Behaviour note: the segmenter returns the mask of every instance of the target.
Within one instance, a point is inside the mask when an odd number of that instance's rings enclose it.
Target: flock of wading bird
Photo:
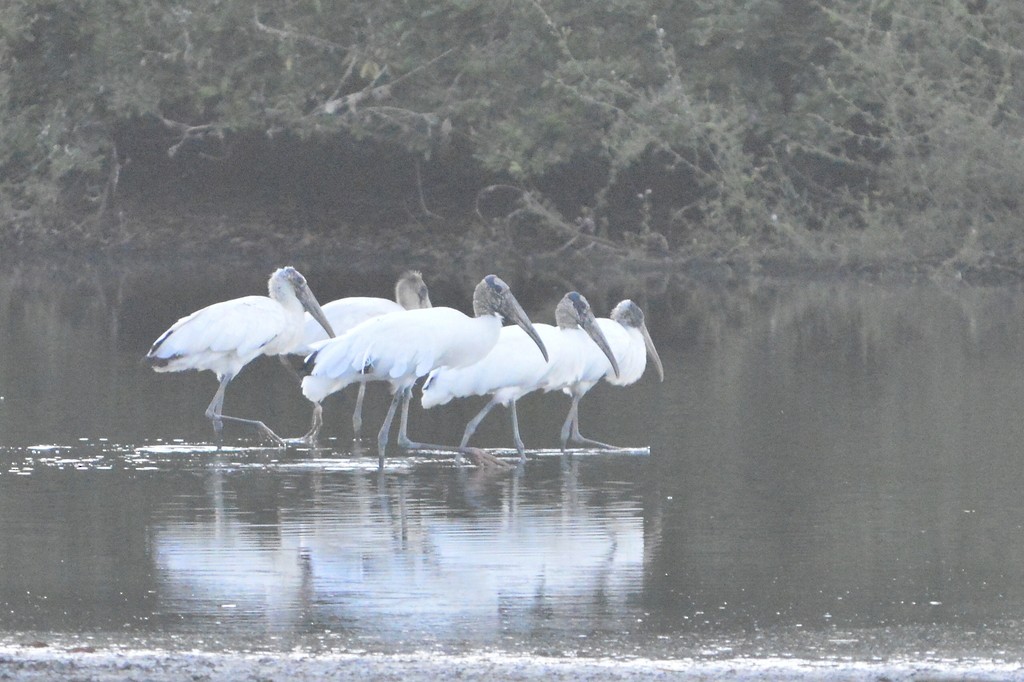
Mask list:
[[[582,437],[579,430],[579,400],[602,378],[615,385],[630,385],[643,375],[649,355],[663,381],[663,365],[647,329],[642,310],[629,299],[618,303],[607,318],[596,319],[586,299],[577,292],[567,293],[555,307],[556,326],[532,323],[504,281],[492,274],[483,278],[474,290],[472,317],[450,307],[433,307],[420,272],[408,271],[397,280],[394,300],[351,296],[320,306],[302,274],[290,266],[275,270],[268,282],[269,296],[248,296],[213,304],[178,320],[154,342],[145,359],[156,371],[213,370],[220,384],[205,413],[220,444],[224,420],[248,424],[279,446],[294,444],[315,446],[322,423],[322,400],[355,382],[360,385],[352,424],[358,438],[366,382],[388,381],[394,396],[377,438],[380,468],[384,466],[385,451],[395,412],[402,406],[397,444],[404,449],[453,451],[458,462],[465,453],[480,461],[486,454],[467,445],[474,431],[495,404],[509,409],[515,446],[523,462],[526,450],[519,432],[516,401],[530,392],[560,390],[571,396],[571,405],[561,432],[562,451],[571,442],[594,448],[616,449],[610,445]],[[226,386],[244,366],[260,355],[305,356],[302,392],[314,405],[311,429],[301,438],[283,439],[260,421],[222,414]],[[445,404],[454,398],[490,395],[490,402],[467,424],[459,447],[414,442],[407,437],[408,410],[415,382],[425,376],[421,401],[424,408]]]

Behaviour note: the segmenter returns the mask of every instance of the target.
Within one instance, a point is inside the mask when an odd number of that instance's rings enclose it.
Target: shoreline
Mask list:
[[[866,661],[831,659],[816,660],[779,657],[753,658],[670,659],[542,657],[485,652],[456,655],[424,652],[407,654],[332,653],[258,653],[75,648],[63,649],[47,646],[0,645],[0,677],[24,680],[49,680],[55,676],[85,678],[98,682],[142,678],[155,682],[186,679],[203,680],[234,679],[285,680],[325,679],[432,680],[441,678],[467,680],[641,680],[657,679],[690,680],[724,679],[750,681],[787,680],[878,680],[954,679],[991,680],[1024,679],[1024,664],[999,660],[939,658],[919,660],[901,659]]]

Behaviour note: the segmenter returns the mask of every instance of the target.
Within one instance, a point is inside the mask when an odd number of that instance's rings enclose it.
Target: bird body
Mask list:
[[[598,318],[597,322],[609,344],[618,363],[619,373],[616,377],[608,365],[602,377],[614,386],[625,386],[637,382],[646,370],[648,354],[643,336],[639,329],[635,327],[625,327],[617,321],[607,318]]]
[[[547,374],[564,364],[559,361],[563,354],[563,337],[556,326],[535,323],[534,327],[548,351],[550,362],[546,362],[536,354],[534,341],[518,326],[501,327],[497,344],[486,356],[476,363],[461,368],[439,368],[432,372],[422,391],[421,404],[426,409],[445,404],[453,399],[479,395],[494,394],[496,402],[505,405],[536,389]]]
[[[303,308],[293,294],[291,301],[282,302],[263,296],[249,296],[213,304],[180,319],[155,342],[146,358],[157,372],[173,372],[193,369],[214,371],[218,377],[237,374],[245,365],[260,355],[274,355],[288,352],[301,343],[303,336]]]
[[[398,439],[400,446],[410,449],[423,449],[425,445],[410,441],[406,435],[408,405],[412,387],[417,379],[440,367],[460,367],[470,365],[484,358],[498,341],[503,319],[507,319],[521,326],[533,340],[546,360],[547,351],[525,312],[502,279],[490,274],[474,288],[474,318],[452,308],[442,307],[399,312],[372,319],[358,325],[339,338],[325,342],[306,358],[307,375],[302,382],[303,395],[315,403],[314,422],[322,399],[355,381],[371,378],[389,381],[395,396],[378,436],[379,464],[383,468],[385,450],[392,419],[398,404],[402,404],[402,416]]]
[[[395,301],[374,297],[348,297],[332,301],[323,306],[324,313],[337,335],[343,334],[354,327],[373,318],[406,310],[422,309],[431,307],[428,289],[419,271],[410,270],[403,273],[398,279],[395,286]],[[306,313],[303,341],[293,352],[305,356],[317,349],[322,342],[328,339],[323,329],[311,315]],[[352,419],[354,437],[359,438],[362,422],[362,405],[365,397],[366,383],[373,378],[363,374],[359,379],[359,388]],[[314,443],[322,421],[321,409],[317,401],[310,431],[297,441],[307,443]]]
[[[614,385],[624,386],[636,382],[644,374],[648,355],[652,359],[659,374],[659,381],[664,379],[663,365],[647,329],[643,312],[633,301],[626,299],[617,304],[609,318],[600,318],[595,321],[607,340],[612,355],[616,358],[617,366],[614,371],[609,357],[590,348],[582,348],[583,369],[576,380],[567,382],[562,387],[551,385],[551,389],[560,388],[573,399],[561,433],[563,451],[569,440],[598,447],[612,449],[613,446],[583,437],[579,431],[578,405],[581,398],[603,378]]]
[[[588,388],[599,381],[607,372],[611,371],[611,364],[607,356],[593,343],[583,343],[581,339],[573,344],[573,358],[567,358],[565,371],[551,373],[546,377],[543,387],[545,391],[560,390],[565,391],[567,386],[579,384],[589,384]],[[603,335],[605,330],[599,326],[600,320],[596,320]]]
[[[395,300],[376,297],[347,297],[328,302],[321,307],[336,335],[340,336],[353,327],[372,318],[391,313],[431,307],[428,290],[419,271],[407,271],[398,278],[395,287]],[[307,355],[315,349],[313,345],[328,338],[323,328],[310,314],[305,313],[303,341],[292,353]]]
[[[610,314],[610,318],[599,318],[598,323],[609,336],[609,341],[620,367],[617,376],[606,372],[605,379],[614,385],[628,385],[636,382],[645,373],[648,358],[653,362],[660,381],[664,381],[664,372],[663,365],[646,325],[645,316],[641,308],[631,300],[625,299],[617,304]]]
[[[320,402],[328,395],[356,381],[379,380],[391,381],[396,388],[405,388],[436,367],[456,367],[472,364],[482,358],[496,342],[501,328],[501,318],[496,315],[470,317],[459,311],[448,307],[436,307],[427,309],[404,311],[371,319],[358,325],[336,339],[321,344],[307,360],[307,367],[313,367],[302,383],[303,393],[311,401]]]
[[[393,300],[375,297],[347,297],[324,304],[323,311],[337,335],[343,334],[348,330],[365,321],[383,315],[405,310]],[[304,321],[303,342],[295,348],[294,353],[307,355],[315,349],[315,345],[329,338],[320,326],[312,317],[306,314]]]
[[[224,390],[233,377],[248,363],[260,355],[276,355],[290,352],[303,341],[303,310],[309,311],[331,336],[333,331],[302,275],[291,266],[274,271],[268,282],[268,296],[248,296],[212,304],[178,320],[154,342],[145,359],[157,372],[172,372],[188,370],[209,370],[217,375],[220,385],[206,412],[219,439],[222,419],[227,419],[255,425],[264,433],[277,440],[282,440],[259,421],[222,416]]]
[[[519,326],[502,328],[497,344],[485,358],[470,366],[455,369],[441,368],[432,372],[424,386],[421,403],[426,408],[449,402],[452,398],[491,394],[491,401],[467,424],[461,444],[464,448],[478,425],[494,406],[500,404],[509,408],[514,440],[521,457],[525,459],[525,448],[519,433],[515,402],[528,393],[538,390],[555,390],[579,382],[584,372],[591,371],[599,381],[606,371],[618,372],[617,364],[585,298],[576,292],[570,292],[563,297],[556,308],[557,327],[543,324],[533,326],[547,348],[550,359],[543,362],[529,348],[530,339]]]

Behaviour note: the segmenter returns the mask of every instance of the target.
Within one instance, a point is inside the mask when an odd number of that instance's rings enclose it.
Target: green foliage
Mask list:
[[[541,222],[565,232],[580,209],[596,220],[598,237],[625,244],[628,235],[660,233],[672,249],[711,254],[784,252],[810,258],[929,260],[973,264],[1024,258],[1017,207],[1024,177],[1021,121],[1024,6],[987,0],[851,0],[839,4],[804,0],[619,0],[582,4],[573,0],[441,0],[432,3],[285,1],[260,5],[241,0],[9,0],[0,7],[0,211],[8,221],[64,210],[79,215],[107,208],[125,153],[117,147],[126,130],[148,133],[173,156],[187,147],[218,154],[226,140],[241,137],[348,140],[404,150],[432,163],[453,143],[468,151],[485,174],[477,186],[458,188],[471,194],[494,182],[514,183],[539,200]]]
[[[1024,21],[1024,8],[1014,4],[947,0],[923,5],[909,2],[862,3],[841,13],[828,13],[837,28],[836,55],[827,73],[823,69],[824,95],[812,111],[836,140],[842,160],[866,166],[859,195],[852,195],[858,220],[876,230],[892,232],[899,249],[909,257],[966,260],[969,264],[1010,254],[1019,259],[1021,222],[1016,210],[1024,179],[1024,149],[1021,142],[1022,52],[1018,44]]]

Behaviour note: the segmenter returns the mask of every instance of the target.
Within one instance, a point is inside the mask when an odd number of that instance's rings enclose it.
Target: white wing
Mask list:
[[[378,316],[404,310],[398,303],[387,299],[372,297],[350,297],[328,302],[322,308],[336,336],[339,337],[358,324]],[[304,321],[303,342],[293,353],[306,355],[314,350],[312,344],[328,339],[326,332],[309,313],[305,313]]]
[[[249,361],[264,352],[265,347],[272,344],[288,327],[288,319],[283,308],[269,297],[249,296],[211,305],[180,319],[154,343],[147,356],[151,359],[166,362],[155,366],[158,371],[177,371],[187,369],[209,369],[217,372],[234,374]]]
[[[542,377],[548,372],[550,367],[538,350],[534,341],[519,326],[508,326],[501,328],[497,344],[482,360],[469,366],[456,368],[442,368],[432,371],[423,387],[421,403],[424,408],[445,404],[452,399],[476,395],[487,395],[509,388],[510,398],[517,398],[539,387]],[[557,327],[535,323],[534,327],[540,336],[553,363],[558,358],[561,347],[561,334]]]
[[[422,376],[435,367],[446,351],[445,342],[457,335],[463,324],[469,318],[459,311],[449,308],[434,308],[398,312],[374,318],[355,326],[345,334],[323,344],[311,358],[313,362],[311,375],[335,378],[366,372],[380,379],[392,379],[409,375]]]

